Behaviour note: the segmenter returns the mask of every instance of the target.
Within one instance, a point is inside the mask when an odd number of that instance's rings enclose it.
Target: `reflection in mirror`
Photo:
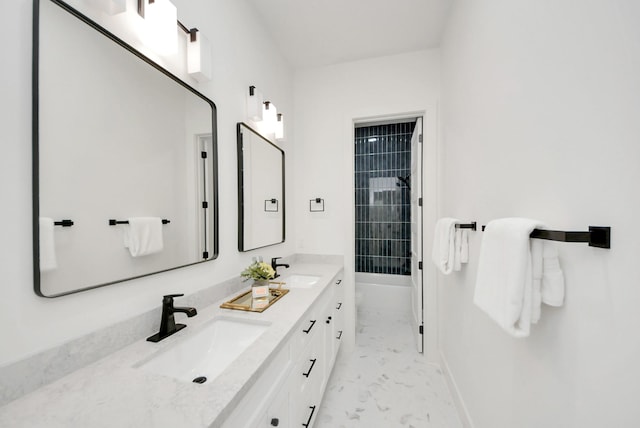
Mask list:
[[[36,294],[46,297],[56,297],[217,258],[218,250],[217,223],[217,162],[215,121],[216,109],[211,101],[61,1],[55,0],[35,0],[33,13],[40,17],[34,29],[34,274]],[[65,218],[74,224],[68,227],[54,225]]]
[[[239,251],[245,251],[285,242],[285,225],[284,168],[284,151],[279,148],[244,123],[237,124],[239,203]]]

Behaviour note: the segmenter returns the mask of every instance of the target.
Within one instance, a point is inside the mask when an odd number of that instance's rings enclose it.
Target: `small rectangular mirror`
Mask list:
[[[214,259],[218,252],[216,108],[213,102],[108,31],[61,0],[34,0],[33,146],[34,286],[36,294],[45,297],[56,297]],[[125,234],[130,231],[129,218],[136,224],[141,216],[162,219],[161,233],[161,248],[155,240],[153,251],[135,251],[125,245]]]
[[[244,123],[237,123],[238,165],[239,235],[239,251],[247,251],[284,242],[285,238],[285,211],[284,168],[285,156],[284,151]]]

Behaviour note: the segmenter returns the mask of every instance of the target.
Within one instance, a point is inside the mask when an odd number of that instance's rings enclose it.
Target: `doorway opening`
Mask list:
[[[393,123],[372,125],[368,124],[356,125],[355,136],[355,242],[356,254],[355,264],[356,272],[411,276],[410,244],[411,232],[410,206],[411,170],[411,137],[416,123],[414,119]]]
[[[409,313],[417,350],[423,352],[422,219],[422,118],[414,117],[380,123],[356,123],[354,132],[355,234],[355,260],[356,286],[360,283],[367,284],[367,296],[382,296],[378,299],[367,298],[367,302],[387,307],[398,299],[405,313]],[[387,285],[405,285],[401,288],[391,287]],[[379,285],[375,290],[369,285]],[[407,300],[401,299],[401,295],[407,296]]]

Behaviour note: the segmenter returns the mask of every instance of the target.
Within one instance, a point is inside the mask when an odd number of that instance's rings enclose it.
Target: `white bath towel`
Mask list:
[[[54,222],[53,218],[41,217],[39,219],[39,251],[40,271],[43,272],[57,269],[57,261],[55,248],[54,227]]]
[[[434,263],[443,274],[450,274],[454,268],[455,260],[455,224],[460,222],[458,219],[452,218],[440,218],[437,222],[435,227],[432,254],[432,259]]]
[[[515,337],[525,337],[529,335],[534,302],[533,281],[533,269],[529,234],[536,228],[545,228],[544,224],[536,220],[520,218],[506,218],[491,221],[487,224],[482,241],[474,297],[474,303],[484,311],[506,331]],[[539,240],[534,240],[536,245],[540,244]]]
[[[129,224],[124,226],[124,245],[129,251],[132,257],[138,257],[156,253],[162,251],[163,247],[163,242],[162,219],[157,217],[133,217],[127,219]]]

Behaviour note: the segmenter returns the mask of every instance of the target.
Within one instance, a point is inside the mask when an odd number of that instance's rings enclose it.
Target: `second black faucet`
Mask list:
[[[275,272],[274,278],[280,277],[279,276],[279,274],[277,272],[277,267],[282,267],[289,268],[290,266],[291,265],[287,264],[282,263],[282,264],[277,263],[277,260],[283,258],[281,257],[275,257],[271,259],[271,266]]]

